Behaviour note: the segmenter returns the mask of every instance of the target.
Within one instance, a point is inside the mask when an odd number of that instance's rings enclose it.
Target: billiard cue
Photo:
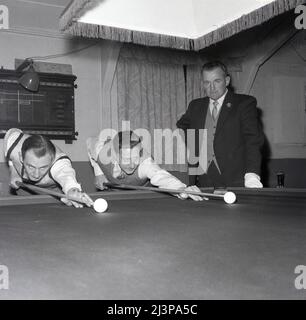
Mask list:
[[[69,196],[63,193],[57,192],[49,189],[36,186],[17,181],[16,184],[17,186],[31,190],[37,193],[41,193],[60,198],[65,198],[72,201],[76,201],[77,202],[87,204],[80,199],[80,198],[72,196]]]
[[[177,194],[181,194],[183,193],[192,195],[201,196],[206,198],[209,197],[223,199],[224,201],[224,195],[220,195],[208,193],[199,192],[195,191],[181,190],[174,190],[170,189],[153,187],[137,186],[121,184],[105,183],[104,184],[105,186],[111,188],[125,189],[136,190],[152,191],[157,192],[168,193]]]

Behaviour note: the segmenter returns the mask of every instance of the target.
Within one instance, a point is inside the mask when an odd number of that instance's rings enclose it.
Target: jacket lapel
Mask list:
[[[216,135],[220,132],[226,120],[230,114],[231,110],[232,112],[233,104],[233,93],[230,91],[228,91],[223,102],[218,120],[216,131]]]

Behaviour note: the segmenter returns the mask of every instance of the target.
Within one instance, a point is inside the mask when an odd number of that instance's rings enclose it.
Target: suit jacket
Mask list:
[[[238,94],[228,91],[225,98],[220,112],[214,139],[214,150],[217,161],[224,179],[227,186],[244,186],[244,174],[250,172],[260,175],[261,161],[261,151],[264,141],[264,136],[258,119],[257,108],[256,109],[257,102],[255,98],[251,96]],[[186,129],[203,129],[205,124],[206,116],[209,105],[209,97],[204,97],[191,101],[185,114],[177,121],[177,127],[183,129],[186,134]],[[196,130],[196,137],[195,156],[199,155],[198,133]]]

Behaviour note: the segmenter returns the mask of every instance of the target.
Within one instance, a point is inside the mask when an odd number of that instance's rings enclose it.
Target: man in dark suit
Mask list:
[[[260,180],[261,154],[261,150],[264,140],[264,136],[258,120],[257,109],[256,107],[257,103],[254,97],[247,95],[236,94],[228,89],[230,82],[230,77],[225,66],[220,62],[216,61],[205,64],[202,69],[204,87],[207,97],[192,100],[186,112],[177,122],[177,127],[185,130],[185,138],[189,133],[189,129],[195,129],[195,142],[193,140],[196,159],[201,154],[201,141],[205,141],[205,147],[207,151],[207,162],[204,166],[200,166],[199,163],[194,164],[197,168],[201,167],[203,170],[197,176],[194,172],[190,176],[192,183],[196,183],[200,187],[210,186],[217,187],[250,187],[261,188],[262,184]],[[207,132],[206,140],[201,139],[201,132]],[[190,143],[187,143],[187,148],[190,149]]]

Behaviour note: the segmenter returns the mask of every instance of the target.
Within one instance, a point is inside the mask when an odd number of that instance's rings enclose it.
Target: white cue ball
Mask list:
[[[106,200],[102,198],[97,198],[99,199],[95,200],[93,207],[96,212],[101,213],[105,212],[107,210],[108,206],[108,204]]]
[[[231,192],[226,192],[224,196],[224,201],[229,204],[233,204],[236,200],[236,196],[235,193]]]

